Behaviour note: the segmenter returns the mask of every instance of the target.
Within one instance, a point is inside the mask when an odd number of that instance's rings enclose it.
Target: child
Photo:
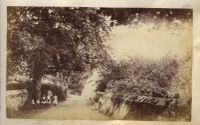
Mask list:
[[[33,98],[31,104],[34,105],[35,105],[35,102]]]
[[[47,103],[49,106],[52,102],[52,92],[53,91],[49,90],[47,92]]]
[[[47,104],[50,105],[51,103],[51,96],[49,94],[47,97]]]
[[[46,103],[46,97],[44,95],[41,100],[42,105],[44,106]]]
[[[38,98],[36,102],[37,108],[39,108],[41,103],[39,99]]]
[[[55,94],[53,97],[53,104],[55,107],[58,103],[57,96]]]

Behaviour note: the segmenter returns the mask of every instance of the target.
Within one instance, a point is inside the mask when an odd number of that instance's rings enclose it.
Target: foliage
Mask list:
[[[190,9],[166,9],[156,8],[152,9],[146,8],[100,8],[99,12],[102,13],[107,16],[110,16],[113,23],[111,23],[111,26],[116,25],[126,25],[132,23],[136,24],[141,23],[146,23],[150,21],[155,22],[156,22],[156,25],[160,25],[158,24],[163,21],[171,22],[176,19],[178,19],[182,21],[191,21],[192,17],[192,10]],[[155,18],[152,18],[153,17]],[[159,21],[160,20],[162,21]]]
[[[66,94],[67,91],[65,87],[64,86],[60,86],[53,84],[42,84],[41,91],[41,95],[43,95],[47,96],[47,94],[48,90],[52,91],[53,95],[55,95],[53,94],[57,95],[58,99],[58,101],[62,101],[65,100],[67,95]]]
[[[27,63],[28,67],[34,68],[34,63],[40,62],[40,66],[36,69],[38,69],[42,66],[44,70],[42,74],[47,73],[52,74],[58,72],[64,72],[63,69],[72,70],[84,70],[84,65],[89,64],[93,64],[92,66],[98,63],[105,53],[105,49],[102,43],[103,43],[108,36],[109,29],[107,25],[103,16],[96,14],[96,9],[84,8],[57,8],[19,7],[16,8],[8,8],[8,48],[9,54],[7,56],[11,58],[12,64],[15,60],[17,65],[22,65],[22,61],[23,62]],[[13,67],[14,66],[9,66],[10,71]]]
[[[33,79],[33,89],[35,89],[35,93],[32,95],[40,96],[40,92],[41,87],[40,82],[42,77],[46,74],[57,75],[57,73],[61,73],[67,76],[70,71],[79,72],[83,72],[89,68],[93,68],[101,64],[106,60],[107,56],[106,46],[103,44],[109,36],[109,27],[104,16],[98,13],[96,9],[90,8],[64,8],[42,7],[8,7],[8,68],[8,76],[9,76],[21,70],[29,75],[29,77]]]
[[[110,67],[109,72],[103,74],[103,78],[100,82],[100,83],[97,87],[98,92],[99,91],[108,91],[114,93],[113,97],[115,96],[123,98],[123,99],[128,98],[131,96],[135,97],[136,96],[146,96],[166,98],[171,97],[176,97],[173,95],[175,95],[182,90],[185,91],[188,89],[190,90],[191,82],[191,52],[188,57],[188,55],[182,58],[173,57],[167,56],[158,61],[147,60],[143,59],[133,58],[128,61],[123,61],[118,64],[116,63],[111,66]],[[187,93],[188,97],[190,96],[191,98],[191,91]],[[183,93],[179,93],[179,95],[181,94]]]
[[[24,81],[26,82],[12,83],[6,84],[6,89],[9,90],[14,90],[27,89],[28,88],[28,84],[30,84],[30,81]]]
[[[173,77],[177,74],[178,68],[178,64],[177,60],[169,57],[167,57],[157,62],[149,60],[139,59],[131,59],[127,62],[120,62],[119,64],[115,64],[111,66],[110,67],[110,72],[107,73],[103,75],[104,77],[101,81],[99,85],[99,89],[101,85],[103,87],[106,83],[107,88],[105,89],[110,89],[114,92],[126,92],[126,93],[140,90],[140,95],[150,94],[154,91],[159,91],[156,89],[164,89],[164,88],[169,90]]]
[[[184,101],[186,101],[191,100],[192,94],[191,96],[192,92],[192,51],[188,51],[186,55],[186,56],[183,57],[179,59],[179,62],[180,66],[179,71],[175,77],[174,78],[172,82],[171,89],[171,93],[174,95],[179,94],[182,99],[183,97]]]
[[[97,87],[97,91],[109,92],[113,93],[112,94],[111,100],[114,106],[119,106],[123,103],[127,104],[129,108],[131,118],[145,120],[145,119],[150,120],[157,118],[157,115],[163,113],[167,107],[167,111],[171,110],[168,106],[172,101],[172,99],[177,100],[178,98],[178,102],[176,106],[175,111],[179,116],[184,118],[188,120],[192,117],[190,116],[191,112],[191,71],[192,69],[191,64],[192,60],[190,51],[188,54],[178,58],[178,57],[167,56],[159,60],[150,60],[138,58],[133,58],[127,61],[122,61],[118,63],[114,63],[108,67],[107,73],[103,72],[102,79]]]

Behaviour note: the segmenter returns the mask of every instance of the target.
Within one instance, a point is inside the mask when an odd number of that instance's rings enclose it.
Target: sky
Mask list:
[[[111,54],[112,58],[116,60],[120,60],[124,59],[128,57],[140,57],[150,59],[159,59],[167,55],[168,54],[173,55],[180,56],[184,55],[187,51],[192,49],[192,27],[191,23],[185,22],[183,22],[180,20],[175,19],[175,20],[169,23],[165,22],[166,21],[160,22],[160,23],[158,27],[156,27],[156,23],[152,22],[140,23],[140,22],[136,25],[122,25],[116,26],[112,28],[111,37],[110,41],[108,43],[111,47],[112,49]]]

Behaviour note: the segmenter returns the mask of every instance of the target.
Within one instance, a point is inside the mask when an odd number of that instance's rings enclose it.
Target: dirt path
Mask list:
[[[86,101],[81,98],[81,96],[72,95],[72,96],[65,101],[61,103],[60,102],[57,106],[53,106],[47,109],[43,109],[36,111],[32,112],[32,111],[24,113],[22,114],[24,115],[20,117],[26,118],[35,119],[55,119],[72,120],[111,120],[111,118],[107,116],[104,115],[98,111],[91,108],[91,106],[86,103]]]
[[[73,95],[69,95],[69,98],[66,99],[66,101],[60,103],[56,106],[53,106],[46,109],[36,110],[25,112],[20,115],[22,116],[17,116],[23,118],[42,119],[52,119],[79,120],[111,120],[111,118],[107,116],[104,115],[97,110],[91,109],[93,108],[89,105],[87,103],[88,98],[93,94],[94,94],[94,89],[96,88],[94,85],[98,79],[98,73],[95,71],[91,77],[86,80],[86,84],[84,88],[81,96]]]

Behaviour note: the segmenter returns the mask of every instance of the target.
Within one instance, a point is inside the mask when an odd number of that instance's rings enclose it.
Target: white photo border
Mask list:
[[[1,112],[1,125],[19,125],[17,124],[26,125],[62,125],[66,124],[73,125],[91,125],[95,124],[102,125],[160,125],[169,125],[167,124],[174,125],[196,125],[200,124],[200,90],[199,92],[200,86],[200,76],[199,78],[200,72],[200,34],[200,0],[142,0],[137,1],[135,0],[55,0],[15,0],[5,0],[1,2],[1,17],[0,15],[1,23],[1,47],[0,51],[1,55],[1,79],[0,77],[1,83],[1,109],[0,114]],[[5,103],[6,85],[6,58],[7,52],[6,54],[7,49],[6,44],[7,40],[6,39],[7,33],[6,35],[7,29],[7,6],[39,6],[70,7],[112,7],[121,7],[126,8],[124,7],[135,8],[188,8],[193,9],[193,56],[192,89],[192,122],[177,122],[143,121],[127,121],[123,120],[123,121],[119,120],[109,121],[102,121],[80,120],[52,120],[22,119],[10,119],[6,118],[6,107]]]

